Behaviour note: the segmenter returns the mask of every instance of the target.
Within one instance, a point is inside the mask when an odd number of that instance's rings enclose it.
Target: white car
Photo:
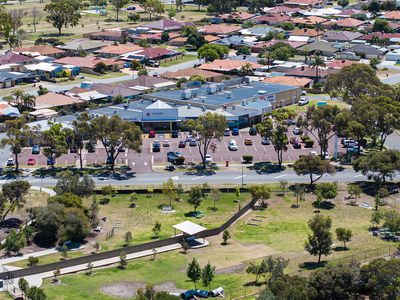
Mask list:
[[[234,140],[230,140],[229,142],[228,149],[232,151],[237,151],[238,149],[237,142]]]
[[[163,147],[171,147],[171,144],[169,140],[164,140],[163,143]]]
[[[318,153],[315,151],[310,151],[310,155],[314,156],[318,156]]]
[[[300,135],[302,132],[300,128],[299,127],[295,127],[293,130],[293,134],[296,135]]]
[[[205,157],[205,162],[208,163],[212,163],[213,161],[212,156],[209,154],[208,153]]]
[[[298,104],[300,106],[301,106],[305,105],[309,103],[309,99],[303,96],[302,96],[299,101]]]
[[[6,165],[9,166],[14,166],[15,164],[15,159],[13,158],[9,158],[7,161]]]

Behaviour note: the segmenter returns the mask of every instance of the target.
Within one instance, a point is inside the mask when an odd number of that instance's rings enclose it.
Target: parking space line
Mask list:
[[[197,177],[191,179],[191,180],[195,180],[200,179],[206,176],[203,176],[205,175]]]
[[[274,177],[276,179],[281,178],[287,176],[287,174],[284,174]]]
[[[233,178],[235,180],[242,178],[242,175],[238,176]],[[248,175],[243,175],[243,177],[246,177]]]

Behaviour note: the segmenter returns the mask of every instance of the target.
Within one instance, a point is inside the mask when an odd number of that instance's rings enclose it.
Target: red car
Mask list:
[[[185,148],[186,144],[187,143],[183,140],[182,139],[179,143],[179,148]]]
[[[29,158],[27,162],[27,165],[35,165],[36,162],[34,158]]]
[[[152,131],[149,131],[149,138],[155,138],[156,136],[156,134],[154,130],[150,130]]]

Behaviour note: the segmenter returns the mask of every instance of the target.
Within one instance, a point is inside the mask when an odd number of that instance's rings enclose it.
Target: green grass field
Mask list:
[[[311,99],[307,105],[300,106],[296,104],[287,106],[285,108],[291,111],[296,114],[303,113],[305,113],[306,112],[308,107],[311,106],[316,106],[318,102],[319,101],[326,101],[327,103],[327,105],[335,105],[342,109],[347,108],[349,108],[349,105],[341,101],[332,100],[315,100],[313,99],[312,101]]]
[[[198,57],[195,55],[185,55],[182,59],[174,60],[169,62],[163,63],[160,64],[160,67],[167,67],[178,64],[190,61],[196,60]]]

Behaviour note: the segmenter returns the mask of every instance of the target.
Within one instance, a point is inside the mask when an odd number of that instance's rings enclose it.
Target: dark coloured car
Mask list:
[[[174,138],[178,138],[179,136],[179,131],[178,130],[174,130],[173,132],[172,130],[171,137]]]
[[[249,131],[249,133],[252,137],[253,136],[257,135],[257,130],[255,126],[252,126]]]
[[[296,149],[301,149],[301,143],[297,140],[295,140],[293,144],[293,148]]]
[[[264,145],[270,145],[271,143],[270,139],[268,138],[262,138],[261,142],[263,146]]]
[[[232,131],[232,136],[238,136],[239,134],[239,129],[237,128],[233,128]]]
[[[181,140],[180,142],[179,140],[179,144],[178,147],[181,148],[185,148],[186,144],[187,143],[183,140]]]
[[[47,165],[54,165],[56,162],[55,158],[48,158],[47,161]]]
[[[32,154],[40,154],[40,145],[36,144],[34,146],[33,144],[32,150]]]
[[[155,152],[160,152],[161,145],[159,141],[158,140],[154,141],[154,142],[152,146],[152,151]]]
[[[171,163],[175,163],[177,158],[182,157],[183,157],[183,154],[180,152],[175,152],[171,151],[167,153],[167,161]]]

